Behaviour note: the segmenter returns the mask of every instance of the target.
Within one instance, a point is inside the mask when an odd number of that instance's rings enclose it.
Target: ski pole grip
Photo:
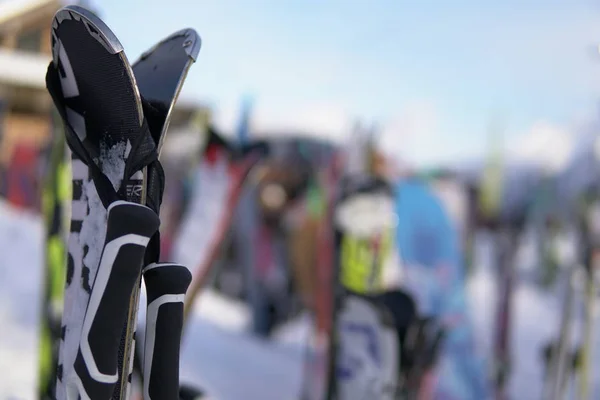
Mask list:
[[[185,294],[192,280],[192,276],[189,269],[179,264],[169,263],[155,263],[144,268],[143,274],[147,297],[146,328],[144,346],[143,377],[143,400],[170,400],[179,398],[179,370],[180,348],[183,325],[184,305]]]
[[[99,265],[84,319],[78,352],[74,366],[75,373],[69,383],[69,398],[81,398],[93,400],[105,400],[111,398],[115,385],[118,380],[118,353],[122,331],[128,315],[128,308],[130,297],[141,271],[142,264],[149,238],[159,229],[160,221],[156,213],[146,206],[119,200],[111,204],[108,208],[106,236]]]

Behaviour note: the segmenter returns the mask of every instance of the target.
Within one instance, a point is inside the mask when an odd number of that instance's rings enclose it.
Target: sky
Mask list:
[[[242,97],[251,94],[255,104],[252,125],[255,130],[286,128],[308,129],[333,138],[341,138],[355,119],[377,123],[382,127],[381,144],[385,150],[409,162],[423,165],[483,154],[487,148],[490,129],[502,130],[507,148],[534,156],[548,129],[558,151],[566,136],[573,135],[578,123],[595,115],[600,87],[600,57],[596,51],[600,38],[600,1],[595,4],[590,0],[456,0],[452,1],[358,0],[97,0],[90,2],[121,41],[130,60],[135,60],[141,52],[163,37],[184,27],[194,27],[204,41],[198,60],[189,75],[181,97],[211,104],[215,111],[215,123],[228,132],[236,125]]]

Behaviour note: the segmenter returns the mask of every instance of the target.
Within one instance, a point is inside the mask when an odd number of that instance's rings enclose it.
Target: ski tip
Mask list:
[[[201,38],[195,30],[191,28],[187,28],[179,31],[180,34],[185,36],[186,40],[184,41],[183,46],[186,52],[195,63],[197,59],[200,51],[202,42]]]
[[[74,19],[83,21],[91,35],[97,39],[111,54],[116,54],[122,52],[124,50],[122,45],[116,36],[112,31],[99,17],[89,10],[83,7],[75,5],[68,5],[57,11],[54,17],[53,24],[53,28],[56,29],[62,21]]]
[[[185,39],[182,45],[187,55],[195,62],[197,59],[201,46],[201,39],[197,32],[192,28],[185,28],[174,33],[167,37],[161,43],[183,36]]]
[[[154,46],[149,50],[145,52],[140,56],[140,61],[148,57],[159,47],[163,44],[172,40],[177,39],[183,38],[182,46],[186,54],[195,62],[199,54],[201,46],[201,38],[194,29],[190,28],[187,28],[177,31],[166,37],[160,41]]]

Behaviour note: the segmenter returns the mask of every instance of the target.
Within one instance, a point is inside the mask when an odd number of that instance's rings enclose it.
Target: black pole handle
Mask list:
[[[119,200],[114,202],[108,207],[107,230],[101,258],[84,319],[78,352],[74,366],[75,374],[68,380],[68,398],[80,398],[94,400],[103,400],[110,399],[118,379],[118,353],[122,330],[127,318],[130,297],[141,271],[143,260],[149,240],[159,227],[160,221],[156,213],[144,205]]]
[[[190,271],[185,267],[179,264],[169,263],[153,263],[144,268],[143,274],[147,297],[146,328],[144,346],[143,377],[143,400],[171,400],[179,398],[179,370],[180,348],[183,325],[184,304],[185,294],[191,282],[192,278]]]

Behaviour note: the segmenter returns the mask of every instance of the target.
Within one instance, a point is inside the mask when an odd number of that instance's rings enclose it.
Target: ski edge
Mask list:
[[[97,16],[89,10],[83,7],[76,5],[67,5],[56,12],[54,19],[59,23],[66,19],[72,19],[71,17],[75,15],[86,20],[94,27],[100,37],[108,47],[106,45],[107,50],[113,54],[124,52],[124,49],[117,37],[107,25]]]

